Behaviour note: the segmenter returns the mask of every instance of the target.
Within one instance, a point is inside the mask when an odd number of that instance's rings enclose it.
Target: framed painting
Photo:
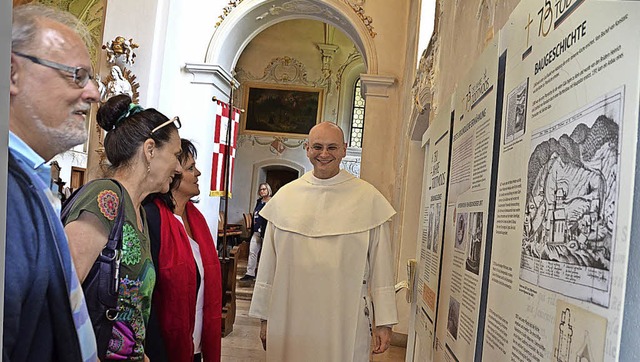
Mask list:
[[[246,110],[244,120],[241,127],[242,133],[265,135],[277,135],[292,138],[303,138],[307,136],[311,128],[320,121],[323,102],[323,89],[310,87],[296,86],[286,86],[274,84],[246,84],[244,90],[244,102]]]

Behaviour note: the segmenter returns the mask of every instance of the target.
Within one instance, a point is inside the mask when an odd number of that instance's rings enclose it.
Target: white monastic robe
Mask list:
[[[394,288],[394,279],[388,221],[395,213],[388,201],[371,185],[343,170],[331,179],[317,179],[311,172],[281,188],[260,213],[268,222],[249,315],[267,321],[267,361],[368,361],[371,342],[371,330],[377,326],[397,324],[397,318]]]

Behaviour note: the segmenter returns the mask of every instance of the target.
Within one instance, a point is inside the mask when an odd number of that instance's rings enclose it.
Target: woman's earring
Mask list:
[[[150,164],[148,164],[147,169],[147,173],[150,173],[151,169],[150,168]]]

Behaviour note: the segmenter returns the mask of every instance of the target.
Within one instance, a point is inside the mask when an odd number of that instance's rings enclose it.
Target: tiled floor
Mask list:
[[[236,362],[265,361],[265,356],[259,336],[260,324],[259,320],[248,316],[248,312],[252,291],[252,287],[246,287],[238,286],[236,290],[237,299],[236,306],[236,317],[233,330],[230,334],[222,339],[222,361]],[[391,346],[388,351],[380,355],[375,355],[372,361],[405,361],[405,349],[400,347]],[[244,273],[246,261],[239,261],[238,269],[240,276]]]

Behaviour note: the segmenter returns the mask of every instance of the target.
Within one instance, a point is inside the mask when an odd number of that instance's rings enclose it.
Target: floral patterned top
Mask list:
[[[109,180],[99,180],[88,185],[89,189],[76,201],[67,219],[67,223],[76,220],[82,212],[89,212],[99,218],[109,234],[115,221],[119,202],[124,198],[125,206],[125,223],[123,227],[122,255],[119,274],[119,284],[118,316],[115,321],[111,339],[106,355],[108,359],[119,360],[142,361],[144,357],[144,342],[146,335],[146,328],[149,318],[152,292],[156,281],[156,275],[151,257],[149,241],[149,234],[144,209],[140,207],[140,212],[144,226],[142,231],[138,229],[133,203],[127,191],[121,198],[120,190],[116,184]]]

